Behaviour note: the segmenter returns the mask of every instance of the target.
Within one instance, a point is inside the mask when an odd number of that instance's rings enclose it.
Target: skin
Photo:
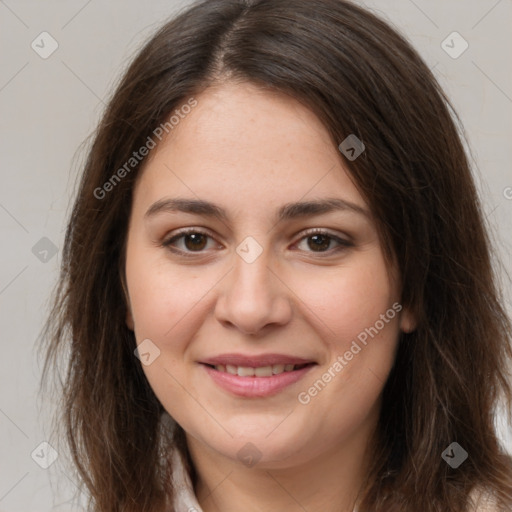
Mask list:
[[[160,356],[143,369],[154,392],[167,411],[185,429],[189,450],[199,478],[195,491],[204,511],[351,511],[372,453],[365,450],[377,424],[381,392],[394,360],[400,330],[411,331],[415,321],[405,308],[384,326],[307,405],[297,399],[349,349],[354,339],[400,301],[401,292],[395,269],[386,264],[372,216],[346,210],[305,216],[276,222],[277,209],[289,202],[335,198],[346,200],[368,211],[368,207],[344,168],[344,160],[317,117],[294,99],[247,84],[224,83],[197,96],[198,104],[152,152],[135,187],[126,248],[126,277],[129,311],[126,321],[139,343],[148,338],[160,349]],[[271,352],[305,357],[318,363],[304,378],[269,398],[239,398],[218,387],[198,362],[203,358],[234,352],[253,355]],[[144,217],[151,205],[164,198],[205,199],[226,210],[226,220],[178,211],[164,211]],[[247,263],[235,250],[248,235],[256,239],[263,252],[253,263]],[[174,253],[165,243],[181,228],[197,228],[210,236],[177,239],[172,247],[188,252],[189,256]],[[236,454],[250,441],[262,457],[254,467],[247,467]],[[313,238],[304,231],[317,227],[349,243],[343,245],[328,237]]]

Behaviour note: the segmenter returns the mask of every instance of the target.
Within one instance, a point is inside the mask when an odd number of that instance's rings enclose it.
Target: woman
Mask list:
[[[47,331],[46,375],[58,355],[69,349],[70,356],[63,388],[63,421],[72,455],[95,511],[233,511],[237,510],[428,511],[512,510],[512,466],[495,433],[494,412],[500,397],[510,406],[512,391],[506,368],[511,361],[510,324],[502,308],[491,264],[489,243],[468,162],[446,98],[428,68],[409,44],[383,21],[353,3],[337,0],[208,0],[196,4],[162,27],[135,58],[110,101],[89,154],[66,235],[62,274]]]

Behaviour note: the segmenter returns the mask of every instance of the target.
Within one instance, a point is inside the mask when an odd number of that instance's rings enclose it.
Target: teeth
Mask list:
[[[272,366],[272,373],[275,374],[279,374],[285,371],[285,365],[279,364]]]
[[[237,367],[235,366],[230,365],[226,365],[226,369],[227,373],[234,374],[232,375],[237,375]],[[222,365],[220,365],[216,367],[219,371],[221,371]]]
[[[233,375],[237,375],[243,377],[269,377],[283,373],[293,371],[296,365],[292,364],[276,364],[276,365],[260,367],[255,368],[229,365],[215,365],[215,370],[222,372],[226,372]],[[297,366],[303,366],[302,364]]]
[[[272,366],[268,366],[264,367],[254,368],[254,373],[256,377],[271,377],[273,374],[273,367]]]
[[[246,367],[239,367],[238,366],[237,371],[238,376],[245,377],[254,376],[255,372],[255,370],[254,368]]]

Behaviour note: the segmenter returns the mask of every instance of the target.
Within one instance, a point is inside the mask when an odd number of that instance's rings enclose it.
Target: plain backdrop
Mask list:
[[[0,512],[61,511],[81,510],[72,499],[73,485],[60,457],[48,470],[37,464],[37,454],[48,449],[43,443],[51,440],[49,413],[56,398],[48,397],[38,401],[41,367],[36,352],[38,336],[46,313],[49,294],[57,278],[66,221],[84,153],[78,149],[95,127],[114,84],[136,50],[158,26],[188,2],[168,0],[145,2],[141,0],[60,0],[1,0],[0,5],[0,117],[1,143],[0,218],[1,240],[0,295],[1,340],[0,373]],[[487,218],[492,228],[498,254],[506,271],[512,272],[512,174],[511,170],[512,98],[511,56],[512,40],[512,3],[508,0],[367,0],[364,4],[385,18],[409,39],[432,69],[449,96],[465,127]],[[502,431],[503,440],[512,452],[511,434]],[[510,313],[510,285],[505,289]],[[454,58],[468,44],[467,50]]]

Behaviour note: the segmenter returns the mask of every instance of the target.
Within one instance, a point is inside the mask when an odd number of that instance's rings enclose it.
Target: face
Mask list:
[[[399,285],[385,261],[369,208],[343,168],[343,160],[318,118],[294,99],[247,85],[225,84],[196,96],[197,103],[152,153],[135,187],[126,250],[126,280],[130,313],[126,319],[147,361],[142,367],[154,392],[170,415],[183,427],[189,439],[224,458],[238,461],[251,442],[263,467],[282,467],[307,460],[350,443],[359,432],[369,432],[378,419],[379,397],[393,363],[400,330],[411,330],[413,321],[401,306]]]

